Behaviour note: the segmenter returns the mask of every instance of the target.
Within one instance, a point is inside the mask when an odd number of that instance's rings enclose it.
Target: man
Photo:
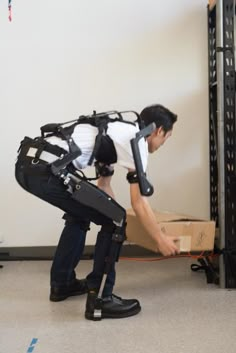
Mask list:
[[[43,157],[44,149],[58,156],[68,150],[68,142],[60,136],[50,135],[44,139],[45,146],[39,148],[40,152],[36,159],[29,152],[28,142],[23,142],[16,165],[16,178],[19,184],[27,191],[57,207],[66,212],[64,216],[65,225],[58,244],[51,269],[51,287],[50,300],[54,302],[61,301],[70,296],[88,293],[85,316],[88,319],[94,320],[90,302],[91,296],[99,291],[106,261],[110,250],[114,225],[110,219],[102,214],[96,209],[88,207],[73,199],[67,188],[59,178],[52,174],[51,170]],[[102,190],[113,198],[115,198],[111,185],[111,181],[115,163],[127,169],[127,179],[130,183],[130,197],[132,208],[146,230],[148,235],[154,239],[158,249],[164,256],[177,255],[178,250],[175,244],[176,237],[167,237],[161,230],[146,197],[141,194],[138,181],[135,177],[135,165],[130,142],[139,130],[138,124],[131,124],[119,121],[108,123],[104,139],[95,155],[96,164],[102,171],[97,183],[98,188]],[[140,115],[141,119],[146,127],[154,121],[156,128],[146,139],[142,139],[139,144],[143,168],[146,171],[148,153],[154,153],[172,134],[173,126],[177,119],[176,115],[166,108],[157,104],[144,108]],[[141,309],[139,301],[135,299],[123,299],[112,293],[115,282],[115,265],[113,264],[110,269],[103,289],[101,306],[102,318],[118,318],[131,316],[137,314]],[[79,171],[87,166],[93,152],[98,128],[87,123],[73,126],[71,137],[82,153],[69,166]],[[97,237],[95,248],[93,270],[85,279],[80,280],[76,279],[75,268],[79,262],[84,249],[86,235],[90,222],[101,225],[101,229]]]

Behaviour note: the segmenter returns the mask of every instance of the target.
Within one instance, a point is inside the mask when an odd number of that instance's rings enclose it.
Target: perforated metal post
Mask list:
[[[226,252],[226,255],[236,250],[236,127],[235,104],[235,51],[234,38],[235,8],[235,0],[223,0],[223,65],[224,83],[223,89],[224,99],[224,169],[225,175],[224,179],[225,189],[225,237],[224,244]],[[236,276],[232,274],[232,263],[231,260],[225,263],[225,284],[226,288],[236,288]],[[236,267],[233,271],[236,272]]]
[[[216,7],[216,47],[217,55],[216,61],[217,79],[217,139],[218,170],[218,201],[219,219],[220,241],[220,247],[221,249],[225,248],[225,180],[225,171],[224,164],[225,166],[224,143],[224,77],[224,53],[223,49],[224,45],[223,36],[223,0],[218,0]],[[224,288],[225,286],[225,271],[223,257],[221,254],[220,259],[220,286]]]
[[[236,272],[228,255],[236,250],[236,128],[235,105],[235,49],[234,40],[235,18],[235,0],[218,0],[214,9],[208,10],[209,76],[209,93],[210,139],[210,182],[211,218],[214,219],[219,227],[220,237],[219,247],[225,253],[220,258],[219,264],[220,270],[220,286],[223,288],[236,288]]]
[[[215,221],[218,228],[218,176],[217,153],[217,81],[216,58],[216,11],[215,7],[211,12],[208,7],[208,49],[209,53],[208,57],[209,61],[209,116],[210,119],[209,124],[209,140],[210,144],[209,148],[210,154],[210,205],[211,219]]]

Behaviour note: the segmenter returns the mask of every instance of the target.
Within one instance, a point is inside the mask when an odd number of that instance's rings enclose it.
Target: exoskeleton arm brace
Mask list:
[[[139,143],[140,139],[144,138],[150,135],[156,128],[156,127],[155,123],[152,123],[138,132],[135,137],[131,141],[131,146],[133,154],[135,165],[136,170],[135,175],[138,181],[141,194],[145,196],[150,196],[153,194],[154,190],[153,186],[151,184],[148,180],[146,176],[146,174],[143,168],[141,156],[139,147]]]

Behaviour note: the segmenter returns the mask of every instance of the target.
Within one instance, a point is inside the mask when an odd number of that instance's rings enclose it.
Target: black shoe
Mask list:
[[[100,320],[103,318],[123,318],[135,315],[140,312],[141,308],[139,301],[135,299],[123,299],[113,294],[107,297],[97,299],[97,293],[93,292],[89,292],[87,297],[86,310],[85,315],[86,319],[95,321]]]
[[[87,280],[85,279],[80,280],[76,279],[68,286],[58,287],[51,287],[50,297],[50,301],[56,302],[65,300],[67,298],[71,296],[82,295],[87,293],[88,291],[87,284]]]

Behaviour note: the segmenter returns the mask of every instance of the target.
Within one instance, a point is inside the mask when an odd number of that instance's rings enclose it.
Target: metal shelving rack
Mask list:
[[[219,229],[219,242],[218,246],[221,254],[219,260],[219,270],[220,286],[223,288],[236,288],[236,127],[235,104],[235,38],[235,0],[217,0],[213,7],[208,7],[208,37],[209,59],[209,116],[210,120],[209,125],[210,129],[210,184],[211,218],[216,221],[216,224]]]

